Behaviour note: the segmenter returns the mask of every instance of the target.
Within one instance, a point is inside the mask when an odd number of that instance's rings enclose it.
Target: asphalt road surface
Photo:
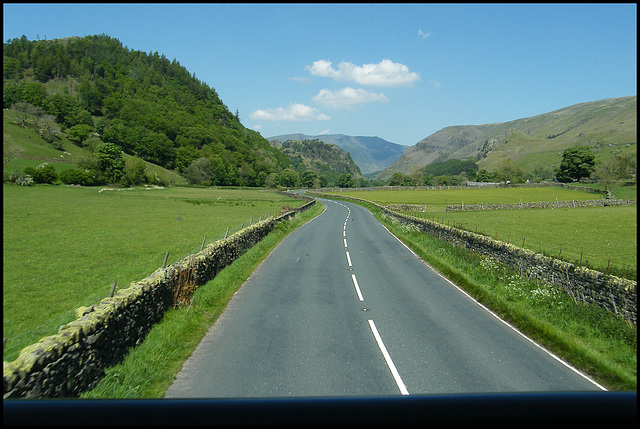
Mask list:
[[[439,394],[600,391],[604,389],[526,338],[434,271],[398,240],[365,209],[355,204],[321,200],[326,206],[326,211],[285,238],[238,291],[227,308],[186,363],[166,394],[165,398],[225,398],[348,397]]]

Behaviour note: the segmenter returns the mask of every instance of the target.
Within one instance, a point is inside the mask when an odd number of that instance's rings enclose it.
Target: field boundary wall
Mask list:
[[[426,186],[381,186],[354,188],[341,188],[337,187],[327,188],[309,189],[309,191],[316,192],[328,192],[333,193],[357,191],[365,192],[368,191],[386,191],[409,190],[439,190],[462,189],[476,189],[480,187],[485,188],[514,188],[559,187],[572,190],[576,190],[605,195],[608,193],[604,190],[558,182],[522,183],[514,184],[478,182],[467,182],[467,185],[448,185]]]
[[[447,205],[445,210],[446,212],[461,211],[503,210],[526,209],[562,208],[597,207],[620,206],[629,206],[637,204],[637,199],[602,199],[598,200],[587,200],[555,201],[526,202],[507,204],[455,204]]]
[[[296,214],[307,210],[315,204],[315,199],[284,193],[292,198],[306,198],[306,203],[277,217],[269,218],[249,226],[226,238],[210,244],[197,253],[188,256],[172,265],[160,268],[142,280],[131,283],[128,288],[119,290],[113,296],[102,299],[100,303],[89,308],[83,307],[76,310],[77,319],[60,327],[57,334],[42,338],[38,343],[25,347],[14,362],[3,362],[3,398],[74,398],[95,386],[103,376],[106,369],[122,361],[131,347],[140,344],[154,325],[160,322],[165,312],[172,307],[179,279],[187,274],[194,285],[204,285],[226,267],[269,234],[279,222],[292,219]]]
[[[382,214],[412,228],[454,245],[460,246],[474,253],[491,257],[528,278],[537,280],[563,290],[575,300],[599,306],[614,314],[618,314],[633,323],[637,324],[637,282],[606,274],[547,256],[478,234],[428,220],[414,217],[367,200],[351,197],[341,196],[340,198],[368,203],[380,209]]]

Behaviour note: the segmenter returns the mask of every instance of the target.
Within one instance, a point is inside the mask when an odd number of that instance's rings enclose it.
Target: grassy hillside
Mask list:
[[[86,147],[80,147],[69,141],[66,137],[62,136],[61,140],[64,150],[55,149],[52,144],[46,141],[32,128],[26,128],[19,125],[20,120],[18,112],[11,110],[3,110],[3,136],[4,156],[3,171],[8,174],[13,171],[22,171],[27,167],[35,167],[46,161],[54,166],[58,174],[65,169],[75,168],[78,162],[91,156],[90,148],[95,144],[101,142],[98,138],[88,139]],[[186,185],[186,180],[176,172],[164,168],[145,161],[146,174],[157,179],[157,183],[175,185]],[[135,158],[131,155],[123,154],[126,163],[129,167]]]
[[[538,170],[552,170],[559,166],[564,149],[579,145],[586,145],[596,154],[596,162],[604,161],[619,153],[627,155],[637,153],[637,96],[630,96],[583,103],[536,116],[503,123],[447,127],[429,136],[408,149],[393,166],[381,173],[380,178],[387,178],[397,171],[408,174],[428,164],[453,159],[471,159],[477,162],[480,168],[493,171],[507,158],[526,173]]]

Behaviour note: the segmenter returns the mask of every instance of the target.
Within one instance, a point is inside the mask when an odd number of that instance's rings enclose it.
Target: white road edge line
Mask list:
[[[606,388],[598,383],[593,379],[566,362],[544,347],[523,333],[514,326],[501,318],[497,314],[481,303],[460,287],[447,278],[420,257],[385,226],[381,224],[394,238],[415,256],[428,266],[439,276],[444,280],[453,286],[459,291],[502,323],[547,354],[552,358],[567,368],[591,383],[603,391],[609,391]]]
[[[399,389],[402,395],[410,395],[398,372],[374,324],[373,320],[369,319],[368,322],[375,338],[388,366]]]
[[[361,302],[365,300],[364,299],[361,293],[355,274],[351,274],[354,285],[359,299]]]
[[[348,266],[351,267],[352,267],[352,265],[349,253],[350,252],[346,251],[346,255],[348,263]]]

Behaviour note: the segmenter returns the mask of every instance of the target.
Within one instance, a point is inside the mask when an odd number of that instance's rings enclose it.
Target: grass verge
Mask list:
[[[151,330],[143,343],[131,350],[123,362],[108,369],[105,375],[94,389],[81,395],[83,399],[95,398],[109,399],[162,398],[186,360],[192,353],[212,325],[222,313],[235,293],[257,267],[280,242],[291,232],[311,219],[319,215],[324,209],[323,204],[317,203],[312,208],[298,215],[290,221],[279,223],[274,231],[226,268],[221,271],[219,275],[205,285],[198,288],[189,307],[168,310],[162,321]]]

